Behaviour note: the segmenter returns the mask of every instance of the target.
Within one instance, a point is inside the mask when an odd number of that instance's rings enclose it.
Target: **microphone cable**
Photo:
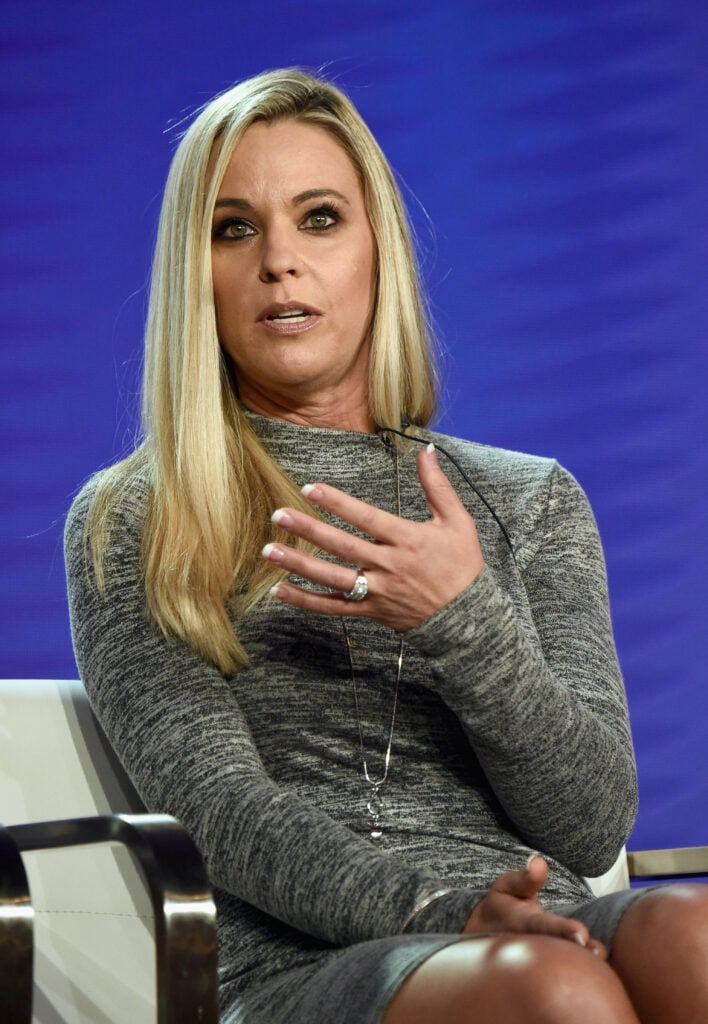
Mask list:
[[[478,498],[484,504],[498,526],[508,547],[515,565],[516,559],[514,548],[505,525],[490,502],[469,477],[455,457],[441,445],[433,441],[434,448],[443,455],[454,465],[458,472]],[[427,446],[431,442],[427,439],[414,434],[409,434],[402,430],[380,425],[379,430],[381,434],[392,433],[407,439]],[[382,436],[382,442],[389,447],[393,442]],[[404,422],[402,426],[407,427],[409,423]]]

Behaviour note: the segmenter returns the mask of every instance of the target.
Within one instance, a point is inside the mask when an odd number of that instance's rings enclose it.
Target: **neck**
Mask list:
[[[343,397],[339,395],[310,396],[305,398],[295,396],[266,394],[253,388],[240,388],[239,398],[248,409],[259,414],[301,425],[347,430],[365,433],[375,433],[377,428],[364,397],[348,395]]]

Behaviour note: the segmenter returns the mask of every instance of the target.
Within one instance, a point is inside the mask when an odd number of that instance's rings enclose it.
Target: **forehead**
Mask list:
[[[338,141],[325,128],[292,120],[286,120],[273,123],[257,122],[247,129],[232,153],[219,190],[219,196],[237,194],[252,201],[261,196],[289,198],[310,188],[331,188],[343,193],[350,201],[363,198],[357,173],[348,155]]]

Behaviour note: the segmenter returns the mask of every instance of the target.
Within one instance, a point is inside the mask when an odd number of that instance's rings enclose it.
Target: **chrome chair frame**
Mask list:
[[[29,1024],[32,1016],[32,915],[30,893],[19,851],[34,851],[117,841],[132,852],[146,880],[155,916],[155,938],[158,1024],[218,1024],[216,933],[216,911],[201,856],[191,838],[176,820],[166,815],[135,815],[119,814],[8,826],[0,831],[0,861],[2,865],[1,932],[0,1004],[10,1009],[10,1019],[17,1024]]]
[[[6,1019],[19,1024],[29,1024],[31,1017],[33,978],[33,913],[27,876],[19,849],[12,836],[6,828],[0,826],[0,1006],[7,1015]]]

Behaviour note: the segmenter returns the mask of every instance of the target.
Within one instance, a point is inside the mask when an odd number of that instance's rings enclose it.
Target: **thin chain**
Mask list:
[[[379,843],[383,835],[383,826],[384,804],[380,792],[388,777],[391,758],[391,754],[403,660],[404,642],[402,637],[399,646],[392,712],[384,761],[383,773],[379,779],[371,779],[366,754],[352,652],[352,645],[345,617],[341,617],[341,621],[350,669],[359,740],[359,748],[364,778],[370,789],[369,797],[366,807],[370,838],[375,843]],[[397,513],[400,517],[401,509],[399,459],[397,451],[394,447],[395,459],[396,497]]]

